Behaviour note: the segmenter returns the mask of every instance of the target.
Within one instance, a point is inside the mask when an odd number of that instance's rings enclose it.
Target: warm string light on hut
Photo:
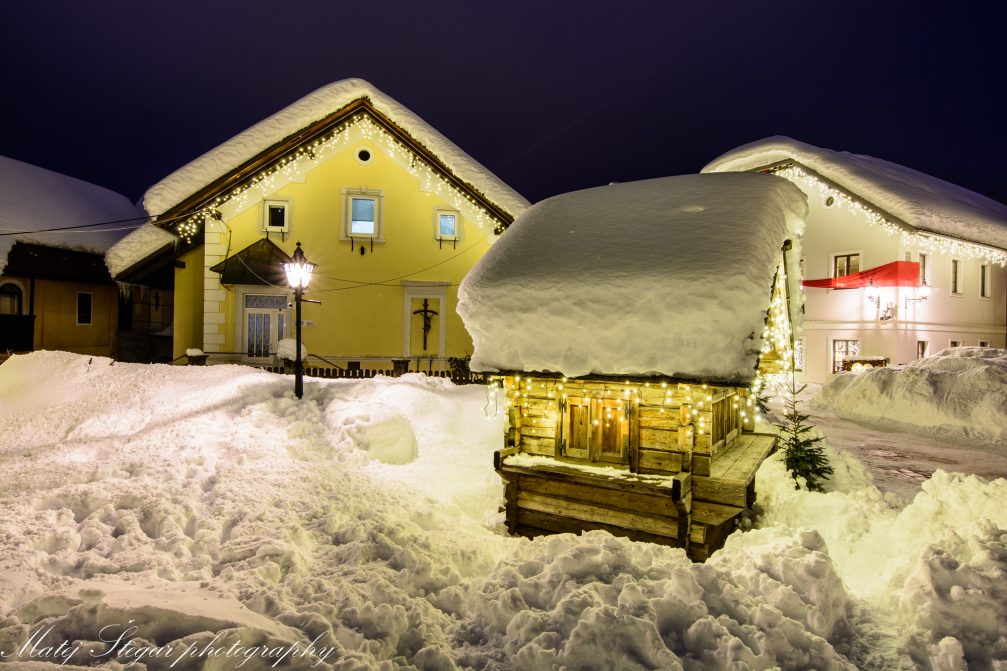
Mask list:
[[[747,399],[745,408],[741,410],[741,416],[744,421],[750,413],[756,422],[761,419],[757,408],[753,407],[753,400],[772,383],[778,383],[793,373],[794,360],[792,331],[786,298],[787,292],[787,278],[782,260],[781,260],[775,277],[770,306],[762,335],[761,356],[775,353],[779,367],[778,372],[768,373],[758,370]]]
[[[806,191],[816,190],[824,200],[830,198],[852,213],[864,217],[869,224],[878,226],[889,236],[900,235],[902,244],[907,247],[915,247],[926,253],[938,253],[958,258],[981,259],[1003,266],[1007,265],[1007,252],[1002,250],[921,231],[908,230],[897,225],[866,205],[795,165],[789,165],[772,170],[773,174],[781,176],[802,187]]]
[[[206,220],[216,210],[231,203],[237,211],[244,210],[250,202],[272,194],[281,186],[281,178],[287,181],[312,169],[352,142],[362,139],[381,144],[385,150],[422,183],[424,190],[441,197],[456,209],[463,212],[478,225],[492,224],[494,233],[500,234],[506,226],[468,194],[449,181],[435,168],[364,113],[360,112],[325,135],[303,145],[227,193],[222,194],[193,213],[176,226],[176,232],[186,242],[191,242],[199,233]]]

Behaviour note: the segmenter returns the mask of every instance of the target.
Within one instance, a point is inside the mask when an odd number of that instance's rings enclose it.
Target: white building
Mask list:
[[[899,165],[871,157],[818,148],[784,137],[773,137],[734,149],[705,166],[703,172],[764,171],[789,179],[804,190],[810,203],[801,263],[803,279],[829,288],[806,287],[803,333],[795,342],[796,364],[806,381],[822,382],[852,359],[886,358],[890,364],[904,363],[953,346],[1004,347],[1007,328],[1007,206],[967,190]]]

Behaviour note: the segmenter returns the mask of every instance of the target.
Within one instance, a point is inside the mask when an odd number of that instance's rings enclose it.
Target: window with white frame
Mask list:
[[[435,235],[436,239],[441,240],[458,240],[460,237],[460,222],[457,210],[449,210],[439,209],[435,211],[435,224],[436,228]]]
[[[90,292],[77,292],[77,312],[76,325],[91,325],[93,322],[93,294]]]
[[[918,254],[919,264],[919,272],[918,285],[929,284],[927,268],[927,260],[928,262],[927,254],[922,252]]]
[[[951,259],[951,294],[956,295],[961,295],[963,287],[963,263],[958,259]]]
[[[290,220],[290,202],[281,200],[263,200],[263,214],[262,227],[265,232],[289,232]]]
[[[916,344],[916,359],[926,358],[928,351],[929,341],[923,340],[918,340]]]
[[[956,347],[960,347],[961,345],[961,340],[952,339],[950,340],[949,341],[949,347],[955,348]]]
[[[980,297],[985,298],[990,298],[990,264],[982,264],[980,267]]]
[[[343,238],[369,238],[377,240],[383,240],[382,215],[382,192],[359,189],[361,190],[345,190],[345,213]]]
[[[978,342],[978,346],[981,347],[986,348],[990,347],[990,341],[988,340],[979,340]]]

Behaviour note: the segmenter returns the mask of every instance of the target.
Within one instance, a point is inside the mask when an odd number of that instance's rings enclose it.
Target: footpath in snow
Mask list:
[[[485,417],[485,389],[415,375],[354,381],[308,379],[303,400],[293,398],[290,378],[236,366],[197,367],[143,366],[63,353],[37,352],[0,364],[0,662],[24,668],[243,669],[712,669],[928,669],[1005,668],[1007,657],[1007,482],[936,471],[909,505],[899,507],[875,488],[856,458],[831,451],[837,473],[827,494],[796,491],[776,457],[759,472],[760,528],[736,535],[705,564],[692,564],[681,550],[619,539],[602,532],[527,540],[508,537],[500,527],[501,488],[490,458],[502,441],[502,418]]]

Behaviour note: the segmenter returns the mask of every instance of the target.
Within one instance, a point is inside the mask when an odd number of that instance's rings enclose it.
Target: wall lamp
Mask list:
[[[905,297],[905,306],[907,310],[910,303],[914,303],[927,301],[931,291],[931,288],[924,279],[916,290],[916,296],[912,297],[908,296]]]

